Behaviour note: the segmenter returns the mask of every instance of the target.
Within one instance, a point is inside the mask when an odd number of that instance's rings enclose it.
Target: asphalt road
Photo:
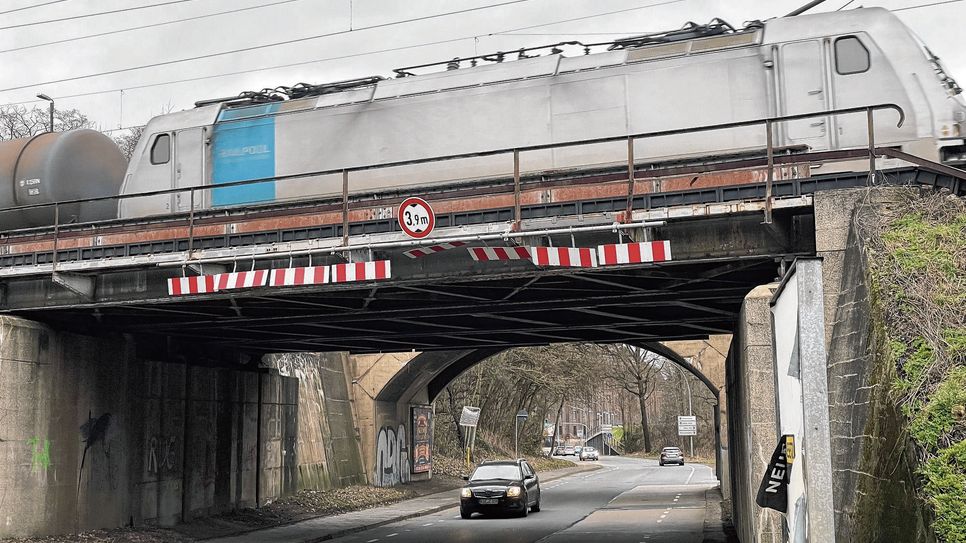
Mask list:
[[[656,461],[605,456],[600,462],[602,469],[556,480],[543,485],[542,510],[525,518],[472,517],[466,520],[460,518],[458,508],[458,490],[453,493],[454,508],[430,515],[393,523],[333,540],[346,543],[373,543],[496,542],[500,543],[533,542],[549,543],[592,542],[702,543],[706,490],[716,484],[712,469],[706,465],[658,466]]]

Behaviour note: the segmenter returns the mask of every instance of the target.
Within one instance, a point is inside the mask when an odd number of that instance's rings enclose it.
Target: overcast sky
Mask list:
[[[302,82],[320,83],[370,75],[390,75],[393,68],[565,40],[602,41],[620,36],[678,28],[686,21],[704,23],[717,16],[736,26],[746,21],[784,15],[808,0],[407,0],[0,0],[0,90],[0,104],[28,102],[41,92],[56,98],[58,108],[78,108],[104,129],[140,125],[164,109],[184,110],[200,99],[235,95],[239,92]],[[846,8],[880,6],[891,9],[942,58],[950,73],[962,83],[966,80],[966,48],[963,43],[966,2],[959,1],[914,9],[900,9],[944,0],[855,0]],[[832,11],[846,4],[848,0],[829,0],[812,11]],[[400,24],[389,23],[461,10],[472,11]],[[91,77],[85,76],[159,63],[167,64]],[[300,39],[297,43],[257,48],[262,45]],[[170,61],[213,54],[208,58],[174,63]],[[160,24],[210,14],[220,14],[193,20]],[[84,17],[90,14],[123,9],[118,13]],[[207,76],[243,71],[247,73],[218,77]],[[252,50],[217,55],[244,47]],[[77,39],[102,32],[110,35]],[[143,9],[129,9],[153,4],[165,4]],[[155,25],[128,31],[119,30]]]

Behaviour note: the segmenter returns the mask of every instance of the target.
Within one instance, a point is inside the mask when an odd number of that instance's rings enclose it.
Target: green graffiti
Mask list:
[[[42,469],[45,473],[50,465],[50,444],[48,439],[41,440],[35,436],[27,441],[31,449],[32,457],[32,471],[39,473]]]

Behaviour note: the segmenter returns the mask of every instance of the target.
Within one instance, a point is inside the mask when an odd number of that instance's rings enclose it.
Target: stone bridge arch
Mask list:
[[[362,431],[365,450],[374,452],[370,462],[374,485],[391,485],[403,482],[428,478],[429,474],[411,473],[410,440],[412,436],[412,407],[431,405],[448,384],[461,374],[477,364],[510,348],[497,346],[492,348],[420,352],[403,364],[379,387],[367,393],[372,398],[372,432]],[[721,386],[694,365],[690,364],[672,343],[641,342],[628,344],[659,354],[693,375],[707,387],[715,399],[713,420],[715,434],[717,475],[721,479],[721,426],[720,407],[722,403]]]

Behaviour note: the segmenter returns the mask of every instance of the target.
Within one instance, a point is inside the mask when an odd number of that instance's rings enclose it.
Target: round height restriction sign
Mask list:
[[[435,225],[435,216],[433,211],[429,204],[423,199],[415,197],[411,197],[403,201],[398,208],[397,220],[402,230],[409,236],[415,238],[423,238],[429,235],[432,231]]]

